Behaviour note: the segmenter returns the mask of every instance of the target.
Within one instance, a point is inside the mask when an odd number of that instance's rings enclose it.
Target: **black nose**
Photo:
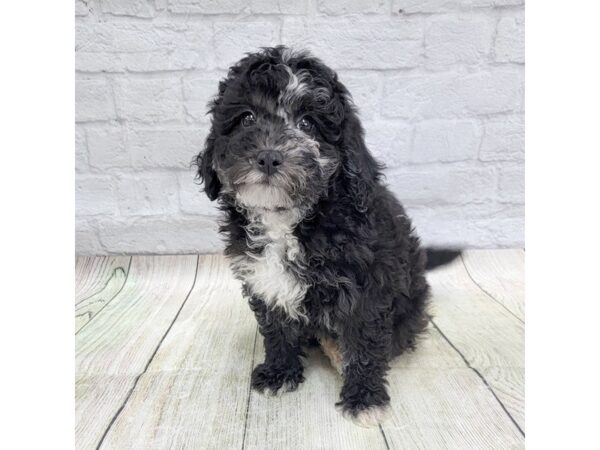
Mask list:
[[[257,155],[257,163],[260,170],[265,173],[269,175],[276,173],[283,161],[283,156],[281,152],[272,150],[268,150],[262,151]]]

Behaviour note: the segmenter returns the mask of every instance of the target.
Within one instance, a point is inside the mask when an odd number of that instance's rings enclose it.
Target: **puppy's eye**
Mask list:
[[[298,129],[303,132],[308,133],[312,132],[314,125],[312,121],[307,117],[303,117],[298,121],[297,126]]]
[[[243,115],[241,119],[241,123],[243,127],[249,127],[255,124],[256,123],[256,119],[253,113],[249,112],[248,112]]]

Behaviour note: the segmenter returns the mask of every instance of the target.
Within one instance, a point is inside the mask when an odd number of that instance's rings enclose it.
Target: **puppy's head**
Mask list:
[[[274,47],[247,56],[229,70],[227,77],[220,82],[218,94],[209,106],[212,117],[212,126],[204,150],[197,158],[199,172],[205,191],[211,200],[221,197],[224,202],[248,209],[257,208],[276,210],[311,206],[326,194],[333,179],[341,173],[355,179],[357,187],[369,168],[369,164],[375,164],[364,146],[361,127],[356,116],[349,93],[338,80],[336,73],[305,52],[294,52],[284,47]],[[369,160],[364,160],[363,152]]]

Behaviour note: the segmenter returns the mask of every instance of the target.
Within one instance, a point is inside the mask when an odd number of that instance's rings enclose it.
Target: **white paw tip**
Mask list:
[[[284,393],[292,391],[297,389],[299,385],[289,382],[285,382],[281,387],[275,390],[269,388],[265,388],[262,392],[266,397],[279,397]]]
[[[276,395],[277,391],[274,391],[269,388],[266,388],[260,392],[267,397],[272,397]]]
[[[344,417],[352,421],[356,425],[366,428],[371,428],[376,427],[380,424],[387,419],[389,412],[389,407],[385,406],[375,406],[360,411],[355,415],[347,411],[343,413]]]

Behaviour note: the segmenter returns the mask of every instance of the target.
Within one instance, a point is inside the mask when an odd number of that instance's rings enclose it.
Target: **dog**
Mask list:
[[[302,358],[307,347],[318,344],[344,378],[338,406],[346,417],[363,426],[376,426],[383,420],[391,399],[386,388],[386,375],[391,359],[414,347],[427,325],[429,289],[425,276],[427,256],[402,205],[382,182],[382,165],[375,160],[365,145],[363,129],[351,96],[334,71],[309,53],[280,46],[249,54],[229,69],[208,109],[212,125],[203,150],[196,158],[198,177],[211,201],[218,200],[223,217],[219,231],[225,236],[227,256],[234,275],[241,281],[244,295],[256,317],[265,348],[265,361],[253,369],[251,387],[268,395],[295,390],[304,381]],[[430,267],[453,259],[458,252],[431,252]]]

